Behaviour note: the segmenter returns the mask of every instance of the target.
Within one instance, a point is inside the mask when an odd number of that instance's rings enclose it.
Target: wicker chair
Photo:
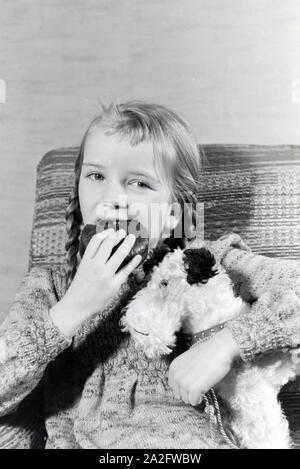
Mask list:
[[[296,146],[217,145],[205,145],[204,150],[207,157],[207,162],[201,175],[198,195],[199,201],[205,201],[205,234],[207,238],[215,239],[225,233],[233,231],[240,234],[254,252],[269,256],[300,259],[300,147]],[[65,262],[65,223],[64,216],[70,191],[74,181],[74,163],[79,148],[72,147],[49,151],[41,160],[37,169],[36,200],[32,232],[29,265],[29,269],[34,265],[60,264]],[[284,409],[289,420],[293,439],[296,447],[300,449],[300,379],[285,387],[280,396]]]

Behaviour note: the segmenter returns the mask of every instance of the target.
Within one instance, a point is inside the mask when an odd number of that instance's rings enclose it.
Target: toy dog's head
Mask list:
[[[159,264],[152,266],[152,275],[146,287],[139,291],[124,309],[126,313],[121,319],[122,330],[130,332],[137,344],[141,346],[149,358],[170,353],[176,342],[176,333],[182,326],[185,333],[194,333],[220,323],[236,314],[237,306],[240,307],[241,301],[234,297],[230,279],[220,266],[217,266],[214,256],[207,249],[203,248],[181,250],[183,249],[178,248],[167,254]]]

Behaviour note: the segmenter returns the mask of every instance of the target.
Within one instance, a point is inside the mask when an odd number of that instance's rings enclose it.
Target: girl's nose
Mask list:
[[[103,202],[109,205],[116,207],[126,207],[127,205],[127,196],[126,191],[122,185],[119,182],[115,181],[110,183],[112,184],[107,185],[105,193],[103,195]]]
[[[96,209],[96,213],[97,217],[102,218],[115,218],[117,214],[118,218],[127,218],[128,213],[128,204],[127,195],[123,193],[116,191],[110,191],[109,193],[105,194],[103,200],[99,204]]]

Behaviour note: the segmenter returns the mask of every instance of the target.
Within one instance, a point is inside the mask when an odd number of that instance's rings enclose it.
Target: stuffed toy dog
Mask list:
[[[186,335],[203,338],[207,331],[219,330],[225,323],[241,314],[251,315],[249,303],[245,301],[234,291],[233,282],[218,259],[221,255],[217,245],[209,247],[215,248],[216,256],[204,245],[183,250],[179,248],[165,254],[157,265],[152,264],[151,277],[146,286],[136,294],[124,309],[124,314],[121,319],[121,325],[124,331],[130,332],[138,347],[142,347],[146,355],[150,358],[170,353],[176,342],[176,332],[182,330]],[[242,448],[291,448],[288,423],[281,409],[277,396],[282,386],[299,373],[299,365],[288,352],[280,351],[258,356],[250,364],[238,360],[228,374],[214,389],[228,409],[227,415],[230,420],[229,425]],[[257,258],[267,259],[263,256],[255,256],[258,270]],[[290,296],[287,301],[293,301],[294,297]],[[237,254],[241,257],[241,248]],[[245,255],[252,255],[246,250]],[[296,305],[286,305],[292,308]],[[240,283],[239,288],[244,288]]]

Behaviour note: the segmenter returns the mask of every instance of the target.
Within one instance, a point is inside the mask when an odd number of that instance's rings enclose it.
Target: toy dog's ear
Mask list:
[[[206,283],[212,277],[218,274],[218,270],[212,267],[217,263],[212,253],[208,250],[204,248],[194,249],[189,249],[183,250],[183,255],[184,267],[187,273],[187,282],[191,285],[199,283]]]
[[[156,266],[159,265],[167,253],[171,252],[172,250],[168,245],[164,244],[162,244],[162,245],[158,247],[153,249],[149,258],[144,262],[143,266],[143,270],[147,276],[153,269],[155,265]]]

